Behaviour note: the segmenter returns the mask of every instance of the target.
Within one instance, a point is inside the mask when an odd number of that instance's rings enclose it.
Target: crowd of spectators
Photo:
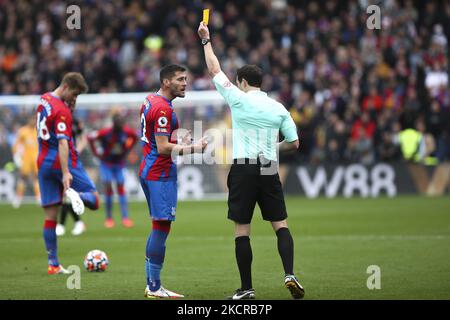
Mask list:
[[[427,136],[429,154],[441,161],[448,160],[450,151],[450,110],[449,67],[450,1],[385,0],[381,1],[306,1],[300,0],[211,1],[140,0],[98,1],[90,0],[70,2],[81,7],[81,29],[69,30],[66,25],[68,4],[61,1],[30,0],[0,0],[0,95],[40,94],[54,89],[65,72],[78,70],[86,77],[91,93],[152,91],[159,87],[159,70],[165,63],[185,64],[189,70],[189,90],[214,90],[203,59],[203,50],[196,33],[204,6],[211,9],[210,27],[215,51],[225,72],[234,80],[236,69],[246,63],[258,64],[265,71],[263,90],[276,97],[291,113],[299,129],[301,148],[293,159],[311,163],[355,161],[370,164],[376,161],[395,161],[402,157],[396,137],[401,130],[412,127]],[[22,114],[0,109],[0,143],[12,139]],[[371,14],[365,11],[370,4],[378,4],[381,10],[380,29],[368,29],[367,20]]]

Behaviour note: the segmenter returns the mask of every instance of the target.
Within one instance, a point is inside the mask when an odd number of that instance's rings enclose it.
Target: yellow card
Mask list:
[[[205,25],[208,25],[209,19],[209,9],[204,9],[203,12],[203,21]]]

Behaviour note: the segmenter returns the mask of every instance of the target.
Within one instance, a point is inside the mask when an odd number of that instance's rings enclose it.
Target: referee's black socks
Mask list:
[[[293,258],[294,246],[293,239],[288,228],[283,227],[277,230],[276,234],[278,239],[278,250],[283,264],[284,270],[286,275],[293,275]]]
[[[251,273],[252,255],[252,251],[250,243],[250,237],[246,236],[235,237],[235,251],[237,263],[240,274],[242,289],[247,290],[252,288],[252,278]]]

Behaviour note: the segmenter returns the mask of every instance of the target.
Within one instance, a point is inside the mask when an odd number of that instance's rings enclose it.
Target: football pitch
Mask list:
[[[295,245],[295,270],[306,292],[305,299],[450,299],[450,201],[448,197],[429,198],[408,197],[369,199],[325,199],[287,198],[288,221]],[[68,217],[65,236],[58,238],[59,260],[65,266],[76,265],[81,268],[80,289],[67,289],[67,275],[46,275],[47,262],[42,232],[44,217],[42,209],[35,205],[24,205],[17,210],[8,205],[0,205],[0,299],[144,299],[145,277],[144,259],[146,240],[151,227],[145,203],[130,203],[130,214],[136,225],[133,229],[125,229],[119,223],[118,203],[115,207],[116,228],[108,229],[103,228],[104,208],[96,212],[88,211],[82,216],[87,225],[87,232],[79,237],[69,234],[74,222]],[[223,299],[240,286],[234,254],[233,223],[226,219],[226,201],[205,201],[201,202],[179,202],[177,220],[173,225],[167,244],[166,257],[162,274],[163,285],[169,289],[184,294],[187,299]],[[252,228],[251,243],[253,251],[253,282],[257,299],[290,299],[290,294],[283,284],[283,270],[277,250],[276,237],[269,224],[262,219],[256,208]],[[91,249],[101,249],[108,254],[110,261],[108,269],[102,273],[89,273],[83,269],[83,256]],[[379,266],[381,289],[368,290],[367,283],[374,283],[372,273],[367,272],[369,266]]]

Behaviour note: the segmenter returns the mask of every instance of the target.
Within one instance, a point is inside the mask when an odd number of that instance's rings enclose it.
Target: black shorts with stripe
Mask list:
[[[228,219],[232,220],[240,224],[248,224],[251,222],[256,203],[260,207],[263,219],[267,221],[281,221],[287,218],[287,214],[282,187],[278,173],[270,175],[261,175],[261,164],[236,164],[237,160],[232,166],[228,175],[227,184],[229,190],[228,201]]]

